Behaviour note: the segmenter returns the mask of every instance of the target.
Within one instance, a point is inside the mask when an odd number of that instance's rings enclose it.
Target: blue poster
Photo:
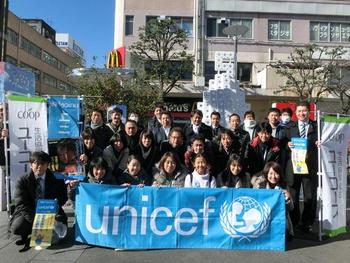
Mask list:
[[[9,63],[0,62],[0,103],[4,101],[5,92],[9,91],[13,94],[27,95],[28,94],[34,96],[35,94],[35,78],[34,73],[30,71],[16,66]]]
[[[76,203],[76,240],[88,244],[121,249],[159,249],[192,248],[237,249],[260,250],[285,250],[285,203],[282,191],[262,189],[222,189],[182,188],[124,187],[105,185],[81,183],[77,190]]]
[[[81,105],[81,98],[69,98],[62,96],[53,96],[48,98],[48,102],[49,106],[48,109],[48,138],[51,139],[72,138],[76,138],[80,137],[80,133],[81,127],[80,123]]]

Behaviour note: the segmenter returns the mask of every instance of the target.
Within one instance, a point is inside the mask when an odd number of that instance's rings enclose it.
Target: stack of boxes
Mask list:
[[[229,127],[228,120],[229,116],[233,113],[236,113],[243,117],[244,112],[250,110],[250,105],[245,102],[245,92],[240,90],[239,83],[235,76],[236,72],[234,60],[235,52],[215,52],[215,69],[217,72],[214,79],[209,80],[209,90],[203,92],[203,102],[197,104],[197,108],[203,112],[203,122],[210,125],[210,116],[211,112],[216,111],[220,113],[221,117],[221,124],[225,127]]]

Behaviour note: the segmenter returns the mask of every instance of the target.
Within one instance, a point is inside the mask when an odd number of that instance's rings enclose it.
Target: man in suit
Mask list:
[[[161,114],[161,119],[160,117],[161,122],[161,125],[162,126],[153,128],[152,133],[153,131],[155,141],[158,147],[163,141],[164,141],[168,139],[170,131],[172,127],[172,122],[173,124],[171,113],[167,111],[163,111]]]
[[[59,208],[55,219],[67,225],[67,216],[61,207],[67,202],[67,191],[63,180],[56,179],[52,172],[48,169],[50,161],[50,156],[44,152],[32,152],[30,159],[31,171],[30,173],[19,178],[16,185],[15,202],[15,209],[10,223],[11,225],[11,232],[16,235],[20,235],[21,239],[16,242],[17,245],[24,245],[29,246],[29,240],[28,236],[31,234],[36,208],[36,203],[38,199],[57,199]]]
[[[318,136],[317,131],[317,123],[310,120],[310,108],[308,102],[301,102],[297,104],[296,111],[297,121],[288,123],[285,128],[286,149],[289,154],[286,165],[285,175],[285,179],[290,188],[291,196],[295,207],[293,211],[290,213],[293,225],[297,226],[300,220],[299,197],[301,185],[303,186],[304,202],[304,208],[301,217],[301,227],[304,232],[310,232],[316,216],[317,200],[317,192],[318,178],[317,174],[318,164],[318,153],[317,148],[319,144],[317,140]],[[291,150],[295,147],[291,141],[293,137],[298,138],[307,138],[307,147],[306,162],[308,170],[308,174],[294,174],[292,165],[291,154]]]
[[[214,111],[214,112],[211,113],[211,128],[210,126],[212,133],[213,141],[218,144],[219,144],[219,139],[221,132],[222,132],[226,129],[224,127],[220,125],[221,116],[219,112]]]
[[[187,146],[191,145],[191,142],[194,137],[198,135],[202,135],[205,139],[211,141],[212,139],[212,132],[210,127],[203,123],[202,122],[203,115],[202,111],[198,110],[194,110],[191,114],[191,123],[184,126],[183,130],[185,135],[186,143]]]
[[[156,103],[154,110],[154,116],[148,121],[147,128],[148,130],[152,131],[153,129],[161,126],[161,114],[164,110],[164,105],[161,103]]]

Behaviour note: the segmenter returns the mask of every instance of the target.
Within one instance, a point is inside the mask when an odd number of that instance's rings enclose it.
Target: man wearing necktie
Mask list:
[[[38,199],[57,199],[59,208],[58,212],[55,219],[67,225],[67,217],[62,208],[62,206],[67,202],[67,190],[63,180],[56,179],[53,173],[48,169],[50,161],[50,156],[44,152],[32,152],[30,159],[30,163],[31,169],[30,173],[19,178],[16,185],[15,200],[15,209],[10,223],[11,225],[11,231],[13,234],[21,236],[21,240],[17,240],[16,244],[29,246],[29,240],[28,236],[31,234],[36,208],[36,203]]]
[[[305,232],[310,232],[316,217],[317,199],[317,190],[318,180],[317,171],[318,167],[317,148],[318,143],[317,140],[317,122],[310,120],[310,108],[308,102],[301,102],[297,104],[296,111],[297,121],[288,123],[285,128],[285,135],[286,149],[288,155],[285,170],[285,179],[290,189],[291,196],[295,206],[294,210],[290,213],[293,225],[297,228],[301,218],[301,229]],[[291,141],[292,138],[307,138],[307,146],[306,163],[308,170],[308,174],[294,174],[293,171],[291,159],[291,150],[294,146]],[[304,208],[301,215],[299,205],[299,197],[301,186],[303,187]]]

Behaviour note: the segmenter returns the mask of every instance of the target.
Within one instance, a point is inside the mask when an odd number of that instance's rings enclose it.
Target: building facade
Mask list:
[[[321,46],[335,47],[341,45],[350,49],[350,1],[338,0],[191,0],[172,1],[168,0],[116,0],[116,13],[123,14],[122,30],[116,26],[116,35],[117,43],[124,43],[126,47],[137,40],[138,28],[144,25],[149,17],[169,18],[175,20],[179,26],[188,32],[189,48],[195,57],[195,71],[191,80],[184,81],[184,88],[180,90],[174,90],[169,96],[176,98],[192,98],[201,99],[201,92],[207,87],[209,79],[214,78],[214,59],[215,51],[233,51],[233,40],[224,35],[222,31],[226,26],[239,24],[246,26],[248,30],[238,41],[238,78],[241,82],[242,88],[246,90],[247,100],[260,118],[266,116],[266,110],[273,102],[298,100],[293,94],[284,93],[278,94],[274,93],[285,80],[278,76],[269,64],[279,60],[287,61],[290,54],[295,48],[304,46],[309,43],[315,43]],[[337,110],[327,98],[318,104],[322,110],[336,112]]]
[[[22,20],[10,11],[8,17],[7,33],[6,62],[11,63],[17,66],[28,69],[35,74],[36,86],[36,93],[39,95],[53,95],[70,94],[74,93],[75,87],[67,80],[67,75],[72,68],[79,67],[80,63],[78,59],[66,53],[56,46],[55,41],[56,31],[42,20],[32,19]]]

